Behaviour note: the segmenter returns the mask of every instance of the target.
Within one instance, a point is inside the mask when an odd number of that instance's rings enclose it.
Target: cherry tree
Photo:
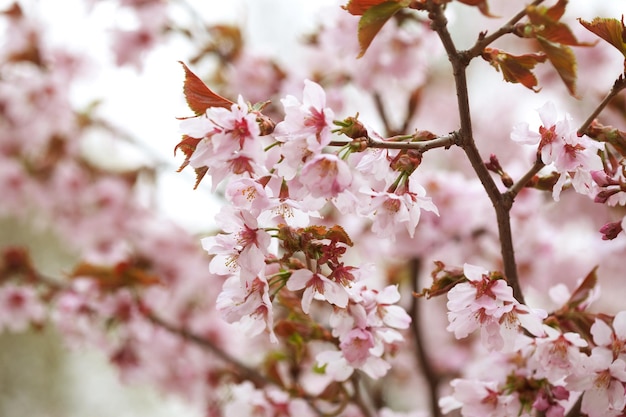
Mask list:
[[[247,44],[241,28],[222,24],[181,27],[163,1],[119,1],[138,17],[135,31],[115,31],[110,44],[118,65],[141,67],[141,57],[163,37],[182,37],[197,50],[181,63],[182,91],[191,113],[179,116],[181,138],[171,146],[183,159],[180,171],[194,171],[196,191],[217,194],[223,203],[216,220],[217,232],[191,236],[138,200],[139,183],[150,167],[116,172],[98,166],[83,154],[78,142],[96,128],[124,137],[92,109],[74,110],[66,92],[79,73],[81,58],[45,45],[42,31],[17,3],[2,13],[12,38],[1,57],[0,90],[3,215],[23,223],[35,216],[71,249],[75,261],[60,277],[44,272],[25,245],[5,245],[0,266],[0,329],[9,332],[54,325],[70,347],[86,343],[105,352],[127,382],[146,382],[199,404],[207,416],[444,416],[621,416],[626,408],[626,326],[621,295],[626,218],[626,137],[623,131],[626,81],[626,26],[618,16],[600,16],[578,1],[488,2],[484,0],[351,0],[321,13],[318,28],[302,40],[302,49],[285,57],[261,55]],[[198,74],[210,62],[206,83]]]

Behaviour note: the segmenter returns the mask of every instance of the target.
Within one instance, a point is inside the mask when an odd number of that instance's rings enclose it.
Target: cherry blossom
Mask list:
[[[26,330],[30,324],[42,324],[46,314],[45,307],[32,287],[20,286],[12,284],[6,284],[0,287],[0,330],[7,329],[12,332],[20,332]]]
[[[440,405],[444,413],[460,408],[463,416],[468,417],[504,417],[514,415],[521,415],[521,406],[518,399],[512,395],[507,395],[495,382],[485,382],[474,380],[455,379],[450,383],[454,390],[453,395],[440,399]]]
[[[278,342],[273,330],[273,314],[272,305],[269,295],[269,287],[267,281],[260,277],[247,281],[242,285],[239,279],[233,276],[226,280],[222,291],[217,299],[216,306],[226,321],[230,323],[238,323],[243,331],[250,336],[254,336],[259,334],[265,330],[269,331],[270,339],[274,344]]]
[[[567,113],[563,119],[557,119],[557,110],[555,104],[550,101],[537,110],[543,124],[539,128],[539,133],[530,131],[528,124],[524,123],[516,125],[511,134],[511,139],[519,143],[539,146],[537,153],[544,164],[552,166],[557,172],[561,174],[553,190],[553,198],[558,201],[563,186],[568,178],[572,179],[572,184],[577,192],[587,195],[592,195],[595,190],[590,171],[600,169],[602,165],[596,151],[602,146],[585,136],[579,136],[572,124],[572,119]]]
[[[372,231],[380,237],[395,239],[395,230],[394,225],[403,225],[411,238],[414,236],[415,230],[419,222],[422,210],[438,213],[437,208],[429,197],[426,197],[426,193],[425,189],[414,181],[410,181],[408,187],[403,187],[393,192],[382,192],[362,190],[363,194],[368,194],[372,196],[370,204],[364,214],[370,214],[373,219]]]
[[[299,269],[292,272],[287,284],[287,288],[291,291],[295,291],[304,289],[304,293],[302,297],[302,308],[304,312],[308,314],[313,299],[325,300],[334,305],[344,308],[348,302],[348,294],[345,288],[340,284],[330,279],[319,273],[315,273],[307,269]]]
[[[276,125],[274,136],[277,140],[283,143],[281,150],[284,159],[277,167],[278,173],[287,180],[293,179],[300,165],[310,154],[315,155],[319,154],[325,146],[329,144],[331,139],[331,130],[334,113],[330,108],[326,107],[326,94],[319,84],[309,80],[305,80],[302,102],[290,95],[281,101],[285,111],[285,119]]]
[[[504,280],[491,278],[488,270],[465,263],[463,272],[468,281],[458,284],[448,292],[448,317],[450,323],[446,330],[453,332],[457,338],[464,338],[477,329],[481,329],[481,339],[484,346],[491,350],[509,350],[515,347],[516,339],[520,334],[519,330],[521,326],[536,336],[543,335],[542,320],[547,315],[544,311],[531,309],[515,300],[511,289]]]
[[[266,231],[258,227],[257,219],[248,211],[232,211],[226,207],[222,209],[220,217],[223,223],[223,229],[226,233],[204,238],[201,243],[208,253],[216,255],[211,262],[211,271],[220,274],[226,274],[238,271],[242,283],[247,281],[263,271],[265,266],[265,257],[268,253],[268,247],[270,243],[270,236]]]
[[[345,190],[349,186],[352,181],[352,175],[348,166],[345,162],[333,155],[324,154],[315,156],[306,162],[302,169],[300,176],[300,181],[307,189],[313,197],[320,197],[329,198],[334,197]]]

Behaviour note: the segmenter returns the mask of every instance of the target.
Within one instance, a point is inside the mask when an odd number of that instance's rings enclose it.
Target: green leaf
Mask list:
[[[577,67],[575,56],[571,48],[566,45],[551,42],[540,36],[535,37],[539,43],[541,48],[548,58],[565,84],[569,92],[573,97],[577,97],[576,93]]]
[[[385,23],[397,12],[408,5],[409,1],[399,1],[401,2],[389,1],[372,6],[365,11],[359,21],[358,28],[358,37],[360,48],[360,52],[357,58],[362,57],[365,53],[373,40]]]
[[[591,23],[578,18],[579,22],[587,29],[606,41],[612,45],[621,52],[626,59],[626,27],[622,16],[621,23],[619,20],[612,18],[594,18]]]

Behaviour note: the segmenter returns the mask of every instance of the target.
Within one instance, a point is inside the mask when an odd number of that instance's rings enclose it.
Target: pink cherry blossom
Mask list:
[[[12,332],[20,332],[26,330],[30,324],[42,324],[45,317],[46,310],[43,304],[40,300],[34,288],[29,286],[20,286],[12,284],[6,284],[0,287],[0,330],[7,329]]]
[[[543,124],[539,128],[539,133],[533,132],[529,130],[528,124],[524,123],[515,126],[511,134],[511,139],[522,144],[538,145],[538,153],[543,163],[552,167],[561,175],[553,190],[553,198],[558,202],[563,186],[567,179],[571,179],[575,190],[579,193],[587,195],[595,194],[594,183],[591,176],[591,171],[603,168],[597,152],[601,145],[585,136],[578,136],[576,129],[572,124],[572,119],[567,113],[563,119],[558,120],[556,106],[550,101],[537,110]]]
[[[485,347],[491,350],[504,350],[509,351],[515,348],[522,327],[537,336],[543,335],[542,320],[547,315],[544,311],[531,309],[515,300],[512,294],[512,290],[504,280],[490,278],[488,271],[477,266],[464,264],[464,274],[470,282],[463,282],[458,284],[448,292],[448,318],[450,323],[446,330],[454,332],[456,338],[464,338],[477,329],[481,329],[481,339]]]
[[[287,96],[282,102],[285,112],[285,119],[277,124],[274,133],[274,137],[283,144],[281,148],[283,159],[277,166],[277,172],[287,180],[293,179],[303,161],[311,155],[320,154],[323,148],[331,142],[331,130],[334,114],[332,110],[326,107],[326,98],[325,93],[321,86],[309,80],[305,80],[302,103],[293,96]]]
[[[349,186],[352,181],[352,175],[347,164],[336,156],[331,154],[322,154],[314,157],[307,161],[302,168],[299,180],[307,189],[313,197],[317,197],[330,198],[335,197]]]
[[[302,298],[302,308],[304,312],[308,314],[310,309],[311,303],[314,298],[327,301],[330,303],[342,308],[345,308],[348,302],[348,294],[342,285],[331,280],[321,274],[313,272],[307,269],[301,269],[293,271],[287,283],[287,288],[291,291],[297,291],[305,288]]]
[[[535,370],[536,377],[541,378],[545,378],[554,383],[575,372],[575,370],[581,367],[585,359],[586,355],[582,353],[580,349],[588,345],[586,341],[581,338],[579,334],[570,332],[563,333],[549,326],[544,326],[545,336],[534,339],[536,346],[535,350],[529,360],[529,367]]]
[[[269,297],[269,286],[265,279],[258,277],[242,284],[238,278],[233,276],[226,280],[222,291],[218,297],[216,304],[217,310],[221,312],[223,318],[230,323],[238,323],[243,331],[251,337],[259,334],[265,330],[269,333],[271,341],[275,343],[278,341],[274,333],[273,326],[273,310],[271,301]]]
[[[270,235],[264,230],[258,227],[257,219],[249,212],[232,209],[225,206],[220,213],[220,222],[225,233],[203,238],[202,243],[203,248],[210,254],[216,255],[211,262],[211,272],[219,274],[228,274],[238,271],[242,283],[255,277],[265,269],[265,258],[268,254],[268,249],[270,242]]]
[[[520,415],[521,406],[516,396],[505,393],[495,382],[485,382],[476,380],[460,379],[455,379],[450,383],[454,390],[452,395],[441,399],[439,404],[443,412],[447,413],[455,409],[461,408],[461,412],[464,417],[507,417]]]
[[[404,188],[395,192],[382,192],[363,190],[363,192],[372,196],[371,203],[364,213],[370,214],[373,219],[372,231],[380,237],[388,238],[395,240],[396,229],[394,226],[399,225],[403,225],[411,238],[414,236],[415,230],[419,222],[422,210],[428,211],[438,214],[438,209],[429,197],[426,197],[426,193],[425,189],[414,181],[410,181],[408,189]]]
[[[594,348],[582,368],[578,368],[574,374],[569,375],[566,379],[568,388],[579,391],[584,391],[580,409],[590,417],[610,417],[622,415],[626,404],[625,384],[626,380],[626,362],[621,359],[614,360],[611,352],[604,348]]]

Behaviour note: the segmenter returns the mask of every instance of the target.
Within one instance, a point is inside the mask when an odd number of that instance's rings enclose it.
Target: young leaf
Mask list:
[[[562,15],[564,10],[564,4],[562,11],[559,7],[558,13],[552,11],[557,5],[550,9],[531,7],[527,8],[527,15],[532,25],[532,30],[531,32],[533,37],[541,37],[551,42],[573,46],[592,46],[596,43],[587,43],[578,41],[568,25],[558,21]]]
[[[537,80],[535,76],[531,71],[537,63],[543,63],[546,59],[546,55],[542,54],[527,54],[519,56],[515,56],[497,49],[486,48],[482,58],[486,59],[497,70],[501,71],[505,80],[512,83],[520,83],[526,87],[536,92],[540,91],[534,88],[537,86]]]
[[[571,48],[565,45],[553,43],[540,36],[537,36],[537,40],[550,61],[565,84],[569,92],[573,97],[577,97],[576,92],[576,84],[577,76],[576,72],[577,66],[575,56]]]
[[[116,290],[123,287],[146,286],[153,285],[161,283],[160,278],[154,275],[148,273],[142,268],[136,266],[129,262],[120,262],[113,266],[96,265],[86,262],[80,262],[68,276],[72,279],[83,277],[87,277],[93,279],[102,290]]]
[[[591,23],[578,18],[579,22],[587,29],[606,41],[612,45],[621,52],[626,59],[626,27],[622,16],[621,23],[619,20],[612,18],[595,18]]]
[[[365,10],[359,22],[358,29],[358,37],[360,48],[360,52],[357,58],[362,57],[377,34],[387,21],[397,12],[408,5],[408,1],[404,0],[399,2],[395,1],[387,1],[373,6]]]
[[[360,16],[364,14],[367,10],[382,3],[388,2],[390,0],[350,0],[346,6],[341,6],[351,14]]]
[[[588,299],[591,293],[597,285],[597,266],[591,270],[585,278],[580,284],[574,291],[567,302],[566,305],[573,309],[577,308],[579,306]]]
[[[460,2],[467,5],[472,6],[477,6],[480,11],[484,16],[489,17],[498,17],[493,15],[492,15],[489,10],[489,6],[488,5],[487,0],[457,0]]]
[[[174,155],[180,149],[185,155],[185,159],[183,163],[176,172],[182,171],[188,164],[190,159],[196,148],[201,139],[195,138],[185,135],[183,135],[182,140],[178,143],[174,149]]]
[[[204,114],[208,108],[215,107],[221,107],[229,109],[234,103],[227,99],[218,95],[208,88],[200,78],[196,75],[182,62],[180,62],[185,71],[185,78],[183,91],[188,105],[193,112],[197,115]]]
[[[198,144],[202,139],[195,138],[185,135],[183,135],[182,141],[178,143],[174,150],[174,154],[180,149],[185,155],[185,159],[177,171],[178,172],[182,171],[189,163],[190,159],[196,148]],[[208,171],[208,167],[201,167],[199,168],[195,168],[196,178],[194,189],[197,189],[201,181]]]

